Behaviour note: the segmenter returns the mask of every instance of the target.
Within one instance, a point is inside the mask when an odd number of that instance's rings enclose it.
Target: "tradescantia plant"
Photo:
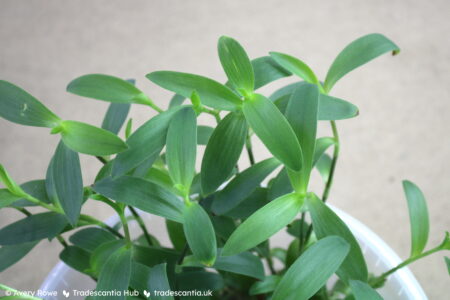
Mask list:
[[[441,244],[426,251],[429,223],[425,199],[419,188],[410,181],[403,181],[411,222],[411,256],[397,267],[382,274],[371,274],[357,241],[347,226],[326,204],[333,181],[340,145],[336,121],[358,116],[357,106],[330,95],[333,86],[348,72],[387,52],[398,53],[400,48],[381,34],[370,34],[353,41],[336,57],[324,80],[320,81],[310,67],[296,57],[278,52],[251,60],[238,42],[228,37],[220,37],[218,44],[219,59],[229,80],[224,84],[199,75],[169,71],[151,72],[146,77],[152,82],[175,93],[167,109],[160,108],[130,81],[102,74],[85,75],[73,80],[66,88],[70,93],[111,103],[100,128],[80,122],[62,119],[24,90],[6,81],[0,81],[0,116],[17,124],[51,128],[50,133],[62,136],[44,178],[18,185],[4,168],[0,166],[0,179],[4,186],[0,191],[0,209],[17,209],[24,214],[24,218],[0,229],[0,272],[23,258],[40,240],[56,238],[64,247],[59,256],[67,265],[97,281],[96,291],[139,291],[133,298],[170,299],[190,299],[186,297],[156,295],[154,291],[211,290],[214,294],[208,299],[381,299],[376,289],[382,287],[390,274],[416,260],[438,251],[450,249],[448,232]],[[88,201],[100,201],[117,211],[121,222],[112,227],[90,216],[81,214],[81,208]],[[127,119],[131,104],[147,105],[159,113],[134,131],[129,118],[123,140],[117,135]],[[163,247],[141,219],[142,211],[165,218],[172,248]],[[79,153],[95,156],[104,164],[92,184],[83,185]],[[279,89],[268,97],[256,92],[263,86],[287,76],[296,77],[296,82]],[[284,228],[293,238],[285,249],[270,247],[270,237]],[[258,161],[252,150],[252,139],[256,135],[274,157]],[[311,174],[316,169],[324,180],[324,192],[319,196],[308,188]],[[332,136],[317,137],[318,121],[328,121],[331,126]],[[198,115],[212,115],[218,125],[211,127],[198,124]],[[132,239],[128,224],[136,220],[143,233],[138,239]],[[240,155],[248,155],[250,166],[244,170],[238,167]],[[331,288],[326,285],[334,273],[339,280]],[[30,213],[29,206],[41,206],[45,212]],[[196,149],[205,146],[201,161]],[[4,290],[14,290],[1,284]]]

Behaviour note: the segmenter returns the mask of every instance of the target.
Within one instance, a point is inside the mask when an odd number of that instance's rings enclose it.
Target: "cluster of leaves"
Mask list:
[[[147,75],[148,80],[176,94],[165,111],[160,108],[131,81],[100,74],[85,75],[73,80],[66,89],[71,93],[95,99],[111,102],[101,128],[75,121],[63,120],[24,90],[6,81],[0,81],[0,116],[15,123],[50,128],[52,134],[60,134],[61,138],[49,165],[45,179],[16,184],[4,168],[0,167],[0,179],[6,188],[0,190],[0,208],[14,208],[26,214],[25,218],[0,229],[0,270],[4,270],[25,256],[40,240],[56,238],[65,246],[59,257],[67,264],[97,281],[97,290],[136,290],[140,292],[158,290],[213,290],[215,299],[320,299],[353,297],[357,299],[380,299],[375,289],[382,286],[390,271],[377,277],[370,278],[360,246],[346,225],[325,203],[331,185],[339,147],[335,121],[354,117],[359,113],[356,106],[344,100],[328,95],[334,84],[350,71],[386,52],[398,53],[399,48],[382,34],[370,34],[355,40],[338,55],[322,83],[304,62],[292,56],[277,52],[251,61],[238,41],[228,37],[220,37],[218,45],[219,59],[228,78],[226,85],[199,75],[169,71],[157,71]],[[412,237],[412,253],[404,265],[430,253],[450,247],[448,235],[441,245],[424,253],[428,235],[428,218],[425,200],[419,188],[405,180],[404,185],[410,210]],[[89,199],[104,202],[117,212],[122,222],[112,227],[81,213],[82,205]],[[172,248],[163,247],[149,232],[136,209],[165,218]],[[131,103],[152,107],[158,114],[133,131],[130,118],[126,127],[124,141],[117,135],[127,119]],[[95,156],[104,163],[92,185],[83,186],[79,153]],[[293,75],[299,80],[282,88],[267,97],[254,91],[272,82]],[[270,248],[269,238],[284,228],[294,237],[288,249]],[[250,139],[255,134],[274,157],[255,162]],[[320,197],[308,190],[310,175],[316,167],[325,182],[324,196]],[[331,121],[334,136],[317,138],[318,121]],[[134,218],[141,226],[143,235],[134,241],[130,236],[127,222]],[[218,123],[215,128],[196,124],[200,114],[211,114]],[[252,166],[240,171],[237,163],[245,148]],[[205,146],[200,172],[196,172],[197,146]],[[340,279],[331,291],[326,290],[327,280],[336,273]],[[49,211],[32,214],[26,209],[30,206],[40,206]],[[334,150],[332,159],[326,152],[332,146]],[[281,267],[274,267],[274,260],[279,260]],[[61,234],[70,235],[68,243]],[[151,294],[151,299],[160,299],[158,295]],[[131,213],[130,217],[125,214],[126,207]],[[270,177],[268,185],[261,183]]]

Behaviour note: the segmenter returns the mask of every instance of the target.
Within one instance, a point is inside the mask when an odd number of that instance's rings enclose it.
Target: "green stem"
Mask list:
[[[32,215],[31,212],[30,213],[27,209],[20,207],[14,207],[15,209],[24,214],[27,216],[31,216]]]
[[[9,295],[9,296],[13,296],[17,297],[13,299],[23,299],[38,300],[42,300],[42,299],[37,297],[31,296],[28,295],[15,289],[14,289],[3,284],[0,284],[0,290],[2,290],[6,291]]]
[[[388,276],[392,274],[398,270],[422,258],[432,254],[441,250],[445,250],[444,244],[443,246],[442,244],[438,246],[422,253],[413,257],[408,258],[397,266],[391,269],[374,279],[373,283],[370,284],[375,287],[386,280]]]
[[[189,246],[186,242],[185,245],[179,258],[177,262],[177,265],[181,265],[186,255],[189,248]]]
[[[331,126],[333,134],[333,136],[335,140],[334,150],[331,164],[330,169],[330,171],[322,197],[322,201],[325,202],[327,201],[333,181],[336,166],[339,155],[340,142],[339,141],[339,135],[337,130],[336,123],[335,121],[330,121]]]
[[[126,240],[128,245],[131,246],[132,244],[131,237],[129,229],[127,220],[124,213],[125,209],[125,206],[122,207],[124,208],[120,211],[119,215],[121,222],[123,226],[125,236],[125,240]]]
[[[68,247],[68,245],[64,238],[60,235],[56,236],[57,239],[64,248]]]
[[[251,137],[249,133],[248,132],[246,139],[246,148],[248,155],[251,166],[255,164],[255,162],[254,156],[252,148]]]
[[[153,244],[149,233],[147,229],[143,220],[136,210],[131,206],[128,206],[128,208],[131,212],[138,223],[140,227],[144,234],[144,236],[149,246],[152,246]]]
[[[108,159],[102,156],[95,156],[98,160],[104,164],[108,163]]]
[[[162,113],[163,111],[163,109],[162,109],[158,106],[152,101],[148,103],[149,106],[159,113]]]
[[[84,221],[92,225],[96,225],[110,232],[120,238],[124,238],[124,236],[118,232],[118,231],[99,220],[98,220],[93,217],[86,215],[80,215],[80,221]]]

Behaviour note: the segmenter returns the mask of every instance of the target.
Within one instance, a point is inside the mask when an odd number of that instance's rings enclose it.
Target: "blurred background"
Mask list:
[[[450,143],[448,135],[450,116],[450,42],[448,38],[450,2],[445,0],[419,1],[349,1],[229,1],[154,1],[25,1],[3,0],[0,4],[0,78],[17,84],[39,99],[62,118],[86,122],[99,126],[108,103],[75,96],[67,93],[64,88],[74,78],[87,73],[103,73],[125,78],[136,78],[138,86],[163,107],[167,106],[170,95],[144,78],[148,72],[166,69],[202,74],[223,82],[225,78],[216,51],[217,39],[222,35],[228,35],[239,40],[252,58],[262,56],[273,50],[291,54],[308,63],[323,80],[327,70],[340,50],[353,40],[368,33],[377,32],[384,34],[403,49],[397,57],[385,55],[348,75],[337,84],[332,94],[357,104],[361,114],[356,118],[338,122],[342,145],[330,202],[363,222],[378,234],[404,259],[409,255],[410,237],[408,214],[401,184],[402,179],[410,179],[421,187],[428,200],[431,224],[429,247],[433,247],[442,241],[445,231],[450,229],[449,206],[450,184]],[[18,183],[44,178],[47,167],[59,138],[49,134],[47,129],[20,126],[0,119],[0,161]],[[51,268],[57,263],[60,244],[43,241],[19,263],[0,274],[0,282],[21,290],[37,289]],[[450,281],[441,252],[411,265],[411,269],[431,299],[444,299],[449,292]],[[100,165],[96,160],[83,155],[84,183],[90,185]],[[130,113],[138,126],[155,113],[145,107],[136,105]],[[90,204],[82,210],[104,220],[113,213],[105,207]],[[0,212],[0,228],[22,217],[18,212],[3,208]],[[262,90],[268,94],[278,86],[290,82],[292,78],[283,80]],[[256,145],[257,158],[267,157],[267,152],[261,144]],[[326,124],[321,124],[321,133],[330,134]]]

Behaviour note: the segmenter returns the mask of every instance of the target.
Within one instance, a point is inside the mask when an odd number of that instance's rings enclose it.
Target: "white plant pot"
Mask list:
[[[385,242],[366,226],[348,214],[333,206],[329,205],[347,225],[355,236],[359,243],[362,249],[370,272],[376,274],[380,274],[398,265],[402,261],[399,257]],[[95,289],[95,284],[93,280],[87,276],[72,269],[60,261],[50,272],[42,284],[39,290],[46,291],[57,291],[57,297],[43,297],[49,300],[66,299],[63,294],[63,290],[70,292],[70,299],[83,299],[83,297],[74,297],[72,291],[76,290],[80,291],[91,290]],[[420,285],[408,268],[404,267],[389,277],[384,287],[378,290],[381,295],[387,300],[426,300],[428,299]],[[118,222],[118,217],[114,216],[108,219],[106,223],[110,225]],[[147,214],[149,219],[156,219],[158,218]],[[158,226],[164,226],[164,222],[159,222]],[[284,244],[286,244],[286,239],[284,238]],[[154,225],[153,228],[160,228]]]

